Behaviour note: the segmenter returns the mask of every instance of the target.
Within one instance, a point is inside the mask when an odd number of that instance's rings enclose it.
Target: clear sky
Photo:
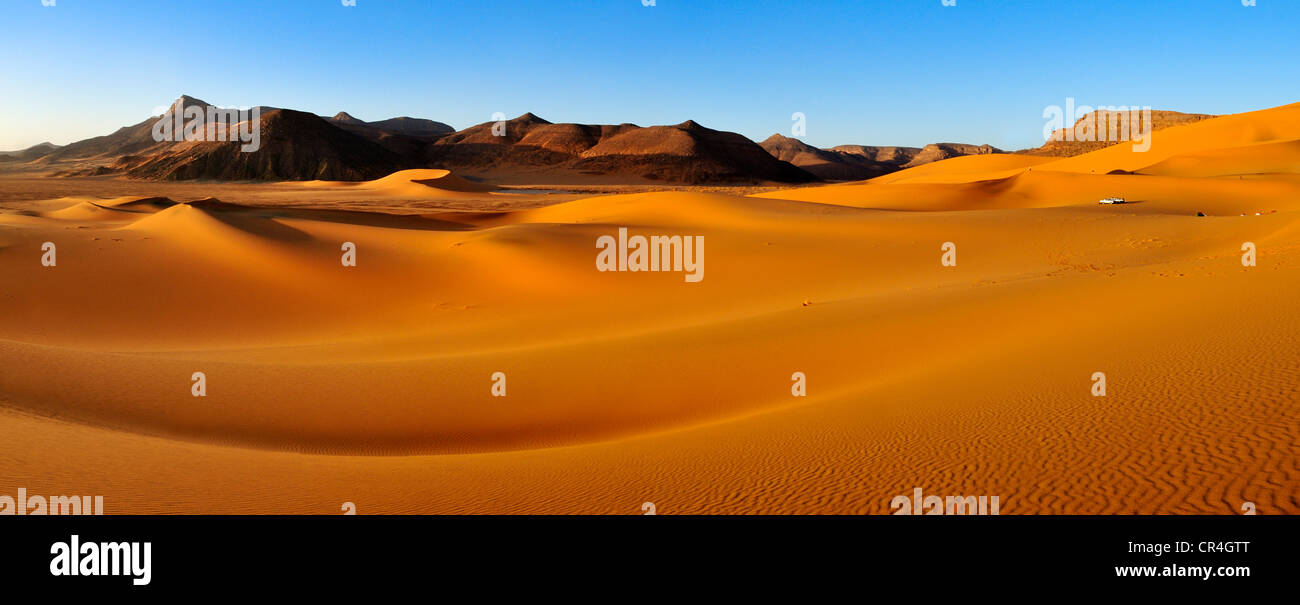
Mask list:
[[[48,8],[38,0],[0,0],[0,104],[0,149],[17,149],[47,140],[63,144],[136,123],[183,93],[224,106],[271,105],[331,115],[343,109],[366,121],[405,115],[435,119],[459,128],[486,121],[498,110],[511,117],[530,111],[554,122],[672,124],[688,119],[760,140],[777,131],[789,135],[794,111],[807,115],[806,141],[814,145],[861,144],[918,146],[939,141],[986,143],[1008,149],[1036,146],[1042,142],[1043,109],[1072,97],[1087,105],[1134,105],[1201,113],[1234,113],[1300,101],[1300,0],[1258,0],[1254,7],[1237,0],[960,0],[947,7],[939,0],[658,0],[650,7],[637,0],[357,0],[353,7],[336,0],[58,0]]]

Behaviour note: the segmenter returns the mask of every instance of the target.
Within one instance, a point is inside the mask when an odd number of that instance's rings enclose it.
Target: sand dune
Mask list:
[[[920,485],[927,493],[1000,495],[1003,513],[1236,513],[1249,500],[1264,514],[1300,513],[1300,320],[1294,296],[1300,265],[1300,182],[1287,167],[1300,127],[1290,106],[1169,128],[1144,159],[1121,146],[1065,159],[996,154],[948,159],[861,183],[792,189],[752,196],[686,191],[597,196],[556,204],[478,212],[369,213],[221,203],[194,183],[192,200],[66,197],[25,203],[0,213],[0,268],[10,285],[0,305],[0,482],[39,492],[104,494],[108,512],[337,513],[342,501],[356,502],[360,513],[639,513],[641,502],[655,501],[660,513],[889,513],[888,499]],[[688,284],[679,273],[603,273],[595,270],[596,240],[623,227],[634,233],[704,236],[705,279]],[[366,184],[296,183],[285,196],[495,196],[445,171],[404,171]],[[1101,370],[1109,377],[1106,397],[1091,396],[1091,375]],[[941,243],[957,243],[958,266],[940,266]],[[808,397],[791,396],[792,372],[808,375]],[[58,266],[41,266],[42,242],[58,244]],[[191,397],[191,374],[207,375],[207,397]],[[495,371],[508,375],[507,397],[490,393]],[[344,241],[356,244],[357,266],[340,263]],[[1258,265],[1243,267],[1241,244],[1258,248]],[[1128,196],[1130,206],[1098,206],[1097,197]]]
[[[1136,171],[1142,174],[1184,177],[1215,177],[1257,175],[1300,174],[1300,139],[1256,144],[1246,146],[1178,154]]]
[[[978,180],[990,180],[1017,175],[1031,167],[1053,161],[1049,158],[1012,154],[987,154],[957,157],[938,163],[927,164],[880,177],[873,182],[880,183],[960,183]]]
[[[300,183],[302,187],[335,189],[348,188],[369,191],[398,198],[425,198],[454,197],[458,194],[487,192],[495,190],[493,186],[476,183],[466,180],[443,169],[411,169],[396,172],[376,180],[359,182],[311,181]]]

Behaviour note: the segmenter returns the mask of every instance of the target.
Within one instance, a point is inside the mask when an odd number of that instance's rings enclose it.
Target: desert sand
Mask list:
[[[952,158],[857,183],[783,189],[749,195],[704,189],[603,195],[510,193],[439,171],[405,171],[370,183],[188,184],[27,178],[0,190],[0,381],[0,487],[33,493],[103,495],[107,513],[339,513],[342,502],[355,502],[358,513],[639,513],[651,501],[659,513],[890,513],[889,499],[921,486],[927,494],[1000,496],[1002,513],[1238,513],[1247,501],[1263,514],[1300,513],[1300,104],[1158,130],[1146,154],[1123,144],[1068,159],[1004,154]],[[706,278],[689,284],[679,274],[596,272],[594,242],[622,227],[634,233],[704,236]],[[807,375],[807,397],[791,396],[793,372]],[[191,396],[193,372],[207,374],[207,396]],[[340,263],[343,242],[356,243],[357,267]],[[945,241],[957,245],[956,267],[939,263]],[[57,244],[57,266],[41,265],[44,242]],[[1256,244],[1257,266],[1242,266],[1243,242]],[[507,375],[507,397],[491,395],[495,372]],[[1092,396],[1094,372],[1106,373],[1107,394]],[[1129,205],[1097,205],[1108,196],[1126,197]]]

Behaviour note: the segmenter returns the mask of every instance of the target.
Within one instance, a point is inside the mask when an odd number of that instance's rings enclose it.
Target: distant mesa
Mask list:
[[[1110,139],[1111,121],[1115,119],[1116,139],[1120,139],[1119,133],[1125,122],[1113,111],[1098,110],[1082,116],[1072,126],[1076,132],[1081,132],[1080,125],[1090,121],[1096,126],[1095,137],[1107,140],[1049,140],[1040,147],[1016,151],[1020,154],[1056,157],[1073,157],[1121,143],[1130,143],[1129,137],[1125,137],[1121,140]],[[1188,124],[1215,117],[1209,114],[1196,114],[1162,110],[1152,110],[1150,131],[1158,131],[1166,128]],[[1140,132],[1145,126],[1140,123],[1143,115],[1140,111],[1137,123],[1130,122],[1130,130]],[[1126,117],[1132,121],[1131,115]]]

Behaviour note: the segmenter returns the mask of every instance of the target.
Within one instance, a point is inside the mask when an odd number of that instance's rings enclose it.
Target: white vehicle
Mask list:
[[[1099,203],[1102,204],[1122,204],[1126,203],[1125,199],[1120,197],[1109,197],[1100,200]]]

